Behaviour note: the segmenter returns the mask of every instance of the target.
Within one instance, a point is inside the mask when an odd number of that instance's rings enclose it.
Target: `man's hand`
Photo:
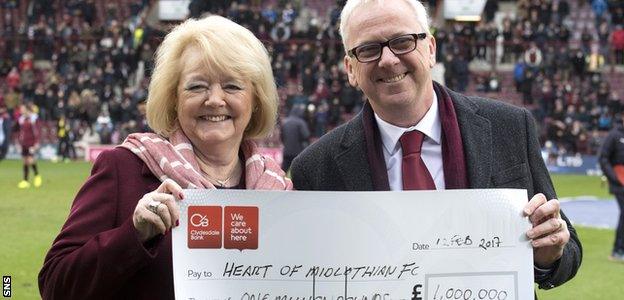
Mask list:
[[[555,199],[548,201],[544,195],[540,193],[535,195],[524,207],[524,214],[527,216],[534,227],[526,233],[528,238],[533,240],[531,243],[534,249],[534,265],[540,268],[550,268],[563,254],[563,250],[570,237],[566,222],[561,218],[559,201]]]

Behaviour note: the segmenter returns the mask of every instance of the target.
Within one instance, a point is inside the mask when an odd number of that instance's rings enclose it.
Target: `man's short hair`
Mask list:
[[[196,63],[205,65],[210,74],[218,74],[250,80],[252,84],[255,102],[250,122],[245,131],[244,138],[263,138],[274,128],[277,116],[278,102],[278,95],[267,50],[251,31],[221,16],[212,15],[201,19],[190,19],[178,25],[166,36],[156,52],[155,63],[155,68],[150,81],[146,111],[146,118],[150,127],[157,133],[167,137],[175,130],[178,122],[177,117],[177,90],[183,65],[181,59],[183,52],[189,47],[197,47],[203,55],[203,60]]]
[[[342,41],[345,51],[349,50],[346,43],[347,37],[345,29],[348,21],[352,14],[354,10],[358,7],[368,3],[378,3],[382,4],[387,0],[348,0],[345,5],[341,13],[340,18],[340,32],[342,39]],[[430,34],[429,27],[429,17],[425,8],[421,2],[417,0],[402,0],[409,4],[413,9],[418,22],[426,33]]]

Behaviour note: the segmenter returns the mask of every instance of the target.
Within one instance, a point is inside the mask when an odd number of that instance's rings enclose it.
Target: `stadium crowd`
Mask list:
[[[18,120],[24,104],[34,104],[38,113],[43,143],[58,143],[58,153],[65,158],[75,158],[75,147],[86,143],[119,144],[129,133],[149,130],[141,112],[146,95],[154,51],[167,28],[161,24],[150,21],[158,2],[153,0],[109,1],[79,0],[64,1],[25,0],[8,0],[0,6],[0,106],[5,108],[4,118]],[[496,19],[500,1],[490,0],[486,5],[482,21],[478,23],[448,22],[446,26],[433,29],[438,48],[437,61],[444,64],[444,83],[452,89],[483,94],[506,101],[501,91],[507,89],[520,98],[522,104],[532,111],[541,124],[545,149],[553,153],[595,154],[601,138],[613,125],[612,121],[624,106],[620,93],[612,86],[607,66],[624,64],[624,3],[620,1],[592,0],[518,0],[515,16],[507,15]],[[272,64],[282,103],[281,116],[285,117],[293,107],[301,107],[312,138],[320,136],[358,112],[362,102],[362,94],[348,84],[342,65],[343,50],[338,31],[338,21],[342,0],[313,1],[316,5],[302,5],[302,1],[206,1],[192,0],[189,6],[190,18],[208,12],[223,15],[252,30],[267,46],[272,56]],[[513,66],[511,82],[499,71],[473,72],[468,66],[477,60]],[[279,129],[273,137],[263,142],[266,146],[280,145]],[[577,18],[591,18],[592,26],[578,27]],[[18,123],[14,122],[7,136],[15,138]],[[431,14],[435,15],[437,1],[428,1]]]

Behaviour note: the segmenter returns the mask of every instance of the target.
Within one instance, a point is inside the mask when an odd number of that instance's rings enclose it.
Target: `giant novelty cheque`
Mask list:
[[[396,192],[291,192],[232,190],[185,190],[185,199],[179,202],[181,211],[180,226],[173,229],[174,284],[176,299],[239,300],[366,300],[436,299],[494,300],[527,299],[533,298],[533,260],[531,244],[524,233],[532,226],[521,210],[527,202],[526,190],[490,189],[485,190],[410,191]]]

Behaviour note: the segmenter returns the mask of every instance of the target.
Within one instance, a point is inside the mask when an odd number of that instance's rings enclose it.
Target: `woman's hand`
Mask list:
[[[179,224],[179,218],[180,214],[179,209],[175,202],[184,198],[181,187],[174,181],[170,179],[166,179],[156,190],[144,195],[137,205],[133,214],[133,223],[139,235],[139,239],[143,243],[160,234],[164,235],[167,230]]]

